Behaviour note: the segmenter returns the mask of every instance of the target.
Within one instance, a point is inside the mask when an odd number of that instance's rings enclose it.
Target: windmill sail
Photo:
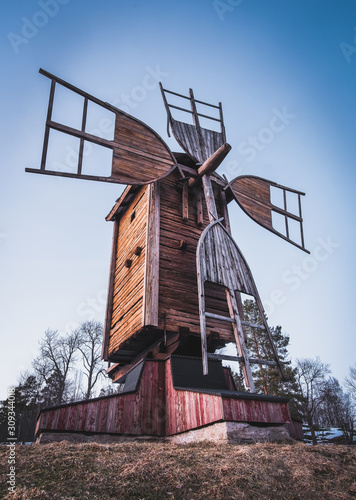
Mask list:
[[[179,144],[188,155],[197,163],[202,163],[205,161],[226,142],[221,102],[218,106],[194,99],[193,92],[191,88],[189,97],[167,90],[160,84],[162,95],[166,109],[168,118],[168,122],[171,126],[173,134]],[[184,108],[168,103],[166,93],[185,99],[189,100],[191,105],[191,109]],[[193,124],[183,122],[174,119],[171,112],[171,108],[176,109],[191,114],[193,118]],[[218,122],[222,131],[219,132],[201,127],[199,117]],[[197,104],[207,106],[218,110],[219,116],[218,118],[197,112]]]
[[[40,68],[40,73],[51,79],[51,86],[44,141],[41,165],[40,169],[25,169],[29,172],[46,174],[125,184],[144,184],[153,182],[169,174],[176,165],[176,161],[172,153],[161,137],[147,125],[115,107],[94,97]],[[53,130],[76,137],[80,139],[78,155],[77,168],[75,173],[49,169],[46,163],[50,133]],[[83,97],[84,101],[82,119],[82,125],[80,129],[70,127],[52,120],[52,115],[56,85],[60,85]],[[83,170],[83,152],[86,141],[112,150],[111,174],[107,176],[103,175],[87,175]],[[88,102],[92,102],[114,113],[115,117],[114,140],[108,140],[86,131],[86,127],[88,108]]]
[[[233,196],[239,205],[254,221],[275,234],[308,253],[310,252],[304,247],[303,221],[301,207],[301,197],[304,193],[256,176],[240,176],[231,181],[225,189],[231,189]],[[280,202],[272,203],[272,191],[280,195]],[[288,204],[292,204],[293,201],[294,210],[289,209]]]
[[[254,363],[278,366],[283,377],[283,371],[266,319],[262,304],[251,272],[241,252],[233,239],[221,223],[222,219],[211,222],[201,234],[197,248],[197,267],[200,323],[203,361],[203,373],[207,373],[209,357],[213,359],[217,356],[207,353],[206,322],[207,318],[213,318],[225,322],[231,322],[239,356],[235,360],[242,363],[246,384],[254,393],[254,387],[251,369],[250,365]],[[246,348],[244,327],[246,323],[243,319],[241,293],[248,294],[255,298],[260,318],[261,324],[248,324],[248,326],[263,330],[268,338],[274,357],[274,361],[251,359]],[[204,286],[205,282],[215,283],[225,288],[230,317],[220,316],[206,311]]]

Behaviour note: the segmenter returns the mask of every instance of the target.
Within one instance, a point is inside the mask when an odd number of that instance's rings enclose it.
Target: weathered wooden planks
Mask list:
[[[189,216],[186,221],[182,221],[182,197],[177,185],[179,178],[178,173],[174,172],[160,182],[160,201],[161,205],[160,216],[160,258],[159,281],[159,328],[164,329],[164,314],[166,314],[166,326],[168,330],[177,331],[178,326],[189,327],[192,333],[200,334],[196,266],[195,258],[197,245],[202,231],[208,224],[208,216],[205,202],[200,198],[199,204],[196,203],[196,196],[201,197],[201,187],[189,191]],[[214,312],[226,314],[227,306],[224,290],[216,288],[210,290],[207,299]],[[233,340],[231,325],[222,325],[213,319],[208,324],[209,329],[216,331],[224,338]],[[219,216],[222,211],[217,188],[215,187],[215,195],[218,200],[217,207]],[[187,246],[184,251],[180,249],[179,244],[183,238]]]
[[[103,341],[102,350],[102,358],[107,361],[108,359],[109,342],[111,325],[112,320],[113,302],[115,282],[116,256],[116,252],[119,230],[119,224],[117,220],[114,220],[114,225],[112,243],[112,249],[110,266],[109,277],[106,311],[105,320]]]
[[[108,357],[114,353],[125,340],[131,335],[144,326],[143,309],[143,303],[146,256],[147,218],[148,212],[148,192],[151,187],[145,186],[137,191],[118,221],[118,235],[115,253],[115,271],[111,270],[113,274],[112,299],[111,315],[110,336],[108,350]],[[128,258],[133,262],[129,268],[124,265]],[[141,252],[137,255],[136,248],[141,247]]]
[[[171,117],[171,122],[172,130],[177,141],[189,155],[197,161],[202,163],[214,153],[217,149],[223,145],[223,137],[221,133],[201,128],[201,133],[204,141],[205,147],[203,152],[200,145],[199,136],[196,127],[190,124],[175,120]]]
[[[143,369],[143,373],[137,391],[133,393],[115,395],[67,405],[50,409],[42,410],[37,423],[36,432],[50,431],[97,433],[104,433],[165,436],[165,363],[153,362],[147,362]]]
[[[206,160],[218,149],[226,142],[225,134],[225,130],[221,103],[217,106],[195,99],[192,89],[189,89],[189,97],[167,90],[160,84],[163,100],[166,108],[168,119],[172,129],[173,134],[180,145],[194,161],[202,163]],[[192,115],[193,124],[185,123],[174,119],[170,109],[177,109],[188,113]],[[165,94],[172,94],[190,102],[190,109],[183,108],[169,103]],[[214,131],[200,126],[200,117],[220,123],[221,132]],[[212,108],[219,111],[219,118],[198,112],[197,104]]]
[[[120,434],[141,436],[145,435],[156,436],[169,436],[220,421],[230,421],[266,424],[283,424],[291,422],[287,403],[284,398],[244,395],[233,390],[227,391],[206,391],[197,389],[179,390],[174,387],[171,368],[171,359],[161,361],[145,361],[142,373],[135,392],[117,394],[42,410],[37,421],[36,434],[44,432],[70,432],[96,434]],[[225,368],[225,375],[230,389],[235,389],[230,374]]]
[[[309,253],[304,246],[303,223],[301,208],[301,197],[304,193],[278,184],[274,182],[255,176],[239,176],[230,182],[228,186],[237,202],[244,211],[256,222],[265,228],[301,249]],[[283,234],[273,226],[272,211],[285,217],[285,234]],[[292,193],[298,197],[298,215],[288,210],[286,195],[287,192]],[[274,205],[271,200],[271,187],[282,190],[284,203],[282,207]],[[294,238],[290,237],[289,230],[289,218],[299,223],[300,237],[300,242]]]
[[[127,184],[143,184],[155,181],[169,173],[176,165],[176,160],[168,147],[160,136],[146,124],[114,107],[107,103],[102,101],[61,79],[41,69],[39,72],[51,79],[51,86],[41,165],[41,169],[25,169],[34,173],[64,176],[68,177]],[[53,171],[46,168],[46,160],[50,131],[51,129],[79,138],[80,142],[77,169],[76,173]],[[61,85],[78,94],[84,98],[83,107],[82,124],[80,130],[52,121],[52,110],[56,85]],[[113,154],[111,176],[82,175],[84,141],[87,141],[112,150]],[[115,119],[115,127],[114,140],[104,139],[98,135],[89,134],[86,130],[88,100],[114,113]]]
[[[159,290],[159,269],[160,247],[159,243],[160,237],[160,183],[152,183],[148,188],[148,207],[146,240],[147,244],[144,282],[143,301],[143,320],[145,326],[158,326]]]

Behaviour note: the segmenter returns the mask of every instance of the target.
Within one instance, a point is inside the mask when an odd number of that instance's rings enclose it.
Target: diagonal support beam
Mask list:
[[[189,188],[195,187],[200,183],[200,179],[205,175],[208,175],[214,172],[220,165],[231,149],[231,146],[227,143],[225,143],[212,155],[200,166],[197,172],[199,178],[193,178],[189,179],[188,184]]]

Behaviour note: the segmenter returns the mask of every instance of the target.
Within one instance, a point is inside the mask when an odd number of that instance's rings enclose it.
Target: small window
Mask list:
[[[135,218],[136,216],[136,212],[134,210],[131,215],[131,223]]]

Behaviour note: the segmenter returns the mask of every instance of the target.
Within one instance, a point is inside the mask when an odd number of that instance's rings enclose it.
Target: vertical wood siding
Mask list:
[[[205,202],[203,200],[203,226],[197,226],[197,215],[196,190],[189,190],[189,217],[187,221],[182,220],[182,187],[178,187],[177,183],[181,177],[175,172],[160,181],[161,186],[160,199],[161,206],[160,213],[160,259],[159,282],[159,328],[164,329],[164,314],[166,314],[166,326],[168,330],[177,331],[179,326],[189,328],[192,333],[200,334],[196,262],[196,250],[198,241],[203,230],[209,224]],[[217,314],[229,315],[224,288],[208,284],[206,300],[208,310]],[[208,319],[208,331],[218,332],[222,337],[233,341],[232,329],[230,325],[219,322],[213,319]],[[223,212],[217,186],[215,199],[216,198],[219,218]],[[186,247],[183,251],[179,246],[182,239],[186,242]]]
[[[147,207],[147,186],[143,186],[138,192],[124,213],[119,222],[115,272],[114,289],[109,347],[109,356],[115,352],[121,344],[143,326],[143,301],[146,243]],[[143,249],[139,257],[133,253],[138,246]],[[125,263],[128,259],[132,260],[131,267],[126,267]]]
[[[37,424],[36,433],[50,431],[102,433],[137,435],[167,436],[186,431],[220,421],[234,421],[238,422],[282,424],[291,422],[287,403],[275,401],[262,401],[210,394],[189,390],[176,390],[173,385],[170,363],[170,359],[165,361],[146,361],[142,373],[138,388],[134,393],[124,393],[41,411]]]

